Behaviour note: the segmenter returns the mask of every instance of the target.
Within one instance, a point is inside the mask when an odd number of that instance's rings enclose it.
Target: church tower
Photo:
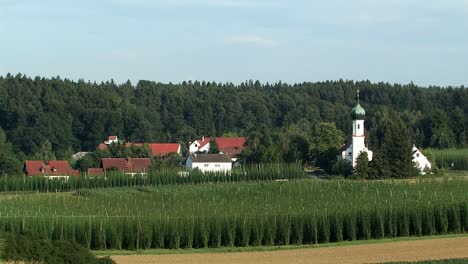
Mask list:
[[[367,152],[368,157],[369,161],[372,160],[373,152],[367,149],[365,145],[365,141],[364,120],[366,115],[365,111],[361,106],[359,100],[359,90],[357,90],[357,102],[356,106],[352,109],[351,114],[352,120],[352,138],[351,143],[344,146],[341,151],[339,158],[347,160],[351,162],[354,168],[356,165],[356,160],[362,151]]]

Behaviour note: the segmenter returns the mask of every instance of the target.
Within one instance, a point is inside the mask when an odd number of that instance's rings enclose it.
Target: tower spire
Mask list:
[[[356,91],[357,95],[357,104],[359,104],[359,99],[360,91],[358,87]]]

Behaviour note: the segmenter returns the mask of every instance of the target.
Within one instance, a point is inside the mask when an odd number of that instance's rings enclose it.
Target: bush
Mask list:
[[[96,258],[91,252],[75,242],[62,240],[52,242],[44,237],[29,233],[23,233],[19,234],[15,233],[10,233],[5,235],[5,246],[2,255],[2,259],[9,261],[41,262],[51,264],[82,264],[107,264],[116,263],[108,257],[102,258]]]

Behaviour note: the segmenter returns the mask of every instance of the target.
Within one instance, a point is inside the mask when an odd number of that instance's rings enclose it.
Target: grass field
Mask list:
[[[437,182],[421,181],[415,183],[301,180],[286,182],[236,183],[185,185],[150,187],[98,189],[64,193],[52,193],[6,194],[0,195],[0,228],[7,231],[33,230],[53,239],[74,239],[88,248],[101,249],[192,248],[303,244],[311,244],[375,238],[432,235],[464,232],[468,230],[468,181],[457,180]]]

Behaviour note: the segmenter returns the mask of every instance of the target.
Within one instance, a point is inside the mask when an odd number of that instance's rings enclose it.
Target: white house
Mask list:
[[[119,141],[117,136],[112,136],[112,135],[108,137],[108,140],[104,141],[104,144],[109,145],[113,143],[118,143]]]
[[[359,90],[357,90],[357,102],[356,106],[351,110],[351,115],[353,119],[352,124],[353,131],[352,138],[351,142],[343,146],[338,155],[337,159],[347,160],[352,163],[353,167],[355,167],[357,157],[363,152],[367,152],[368,160],[371,161],[373,157],[373,152],[368,149],[365,144],[365,135],[364,128],[365,110],[360,106],[359,101]]]
[[[186,161],[186,166],[187,170],[199,169],[202,173],[209,172],[228,172],[232,170],[232,162],[230,157],[222,154],[193,154],[189,155]]]
[[[432,166],[427,157],[414,145],[413,146],[412,150],[413,154],[413,163],[414,161],[421,172],[421,174],[426,174],[425,170],[427,169],[431,169],[432,167]]]
[[[208,152],[210,147],[210,138],[206,138],[203,136],[200,140],[196,140],[192,142],[189,146],[189,152],[190,154],[198,152],[202,153],[204,152]]]

